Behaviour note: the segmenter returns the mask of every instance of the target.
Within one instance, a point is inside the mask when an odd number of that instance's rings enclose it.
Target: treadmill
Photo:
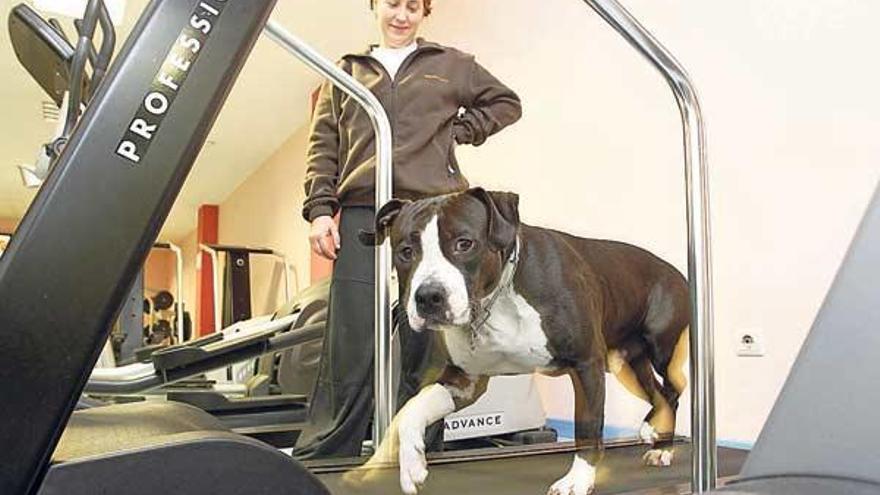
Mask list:
[[[93,47],[98,23],[105,42],[113,36],[108,14],[101,0],[89,0],[70,62],[72,87],[92,97],[82,117],[76,104],[69,115],[73,124],[57,147],[53,166],[0,262],[0,388],[6,420],[0,428],[0,494],[52,495],[189,493],[194,494],[313,494],[352,493],[353,488],[340,485],[337,472],[346,460],[309,464],[321,479],[298,462],[265,443],[231,433],[228,428],[200,409],[172,402],[121,404],[72,413],[127,291],[147,255],[237,75],[273,9],[275,0],[151,0],[105,75],[98,60],[112,49]],[[561,455],[570,460],[572,444],[493,450],[489,460],[481,452],[441,453],[431,457],[432,474],[424,493],[455,490],[468,494],[476,486],[507,493],[547,489],[551,469],[541,469],[537,460]],[[713,431],[698,422],[694,430],[695,491],[704,492],[703,474],[712,487],[715,473],[735,474],[744,454],[728,466],[716,464]],[[635,44],[644,30],[613,0],[587,0],[588,4]],[[381,429],[391,417],[385,389],[377,391],[377,428]],[[712,412],[711,389],[695,379],[692,386],[700,391],[701,418]],[[396,476],[392,469],[382,485],[359,487],[381,493],[396,493]],[[286,46],[294,42],[278,26],[269,25],[270,36]],[[711,329],[704,313],[692,324],[692,335]],[[705,234],[698,232],[696,250],[708,255]],[[706,284],[705,272],[696,271],[691,284]],[[552,460],[552,478],[560,476],[564,465]],[[697,355],[696,373],[712,371]],[[90,81],[86,85],[85,61],[94,63]],[[676,96],[689,89],[681,80],[675,80]],[[379,153],[387,153],[390,145],[380,134]],[[379,199],[391,190],[377,180]],[[46,28],[36,39],[50,39],[54,31]],[[622,484],[612,490],[623,493],[637,487]],[[672,488],[689,477],[666,479]],[[391,175],[380,159],[377,174]],[[386,375],[376,381],[380,388],[391,382]],[[624,450],[609,445],[609,458]],[[346,91],[366,91],[349,82]],[[388,365],[381,352],[377,370]],[[692,188],[699,206],[700,187]],[[700,168],[692,178],[701,185]],[[706,285],[694,294],[706,295]],[[653,478],[642,486],[655,486]],[[608,485],[600,480],[599,491]]]

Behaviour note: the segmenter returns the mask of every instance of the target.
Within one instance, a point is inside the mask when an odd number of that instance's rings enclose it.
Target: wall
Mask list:
[[[18,225],[19,220],[12,218],[0,218],[0,233],[13,233]]]
[[[267,247],[283,253],[293,268],[290,272],[291,288],[293,293],[309,284],[309,255],[307,239],[308,224],[301,218],[300,209],[303,199],[302,180],[304,172],[305,142],[308,130],[302,128],[296,132],[255,172],[250,176],[220,205],[219,224],[219,243],[255,247]],[[251,266],[253,315],[267,314],[275,310],[285,299],[283,293],[283,268],[273,259],[253,255]],[[191,311],[195,301],[195,264],[197,244],[194,232],[179,241],[184,253],[185,264],[184,275],[185,299]]]
[[[308,225],[301,217],[300,210],[304,195],[302,184],[307,133],[305,127],[295,133],[266,161],[264,165],[239,186],[220,206],[219,238],[221,243],[265,247],[284,253],[296,269],[291,275],[291,289],[307,287],[309,278],[309,254],[306,234]],[[262,314],[273,311],[284,299],[280,289],[283,282],[281,268],[274,262],[264,257],[254,259],[252,263],[252,298],[255,314]]]
[[[169,290],[176,296],[176,261],[172,252],[164,249],[153,249],[149,254],[144,267],[144,284],[145,290],[150,292],[162,290]]]

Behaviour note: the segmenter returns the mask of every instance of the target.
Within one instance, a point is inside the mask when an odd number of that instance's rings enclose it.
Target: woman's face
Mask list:
[[[378,0],[376,4],[376,14],[382,39],[382,46],[393,48],[401,48],[407,46],[413,42],[417,35],[419,26],[424,18],[423,0]]]

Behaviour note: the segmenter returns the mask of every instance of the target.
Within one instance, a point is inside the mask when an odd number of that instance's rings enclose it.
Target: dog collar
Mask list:
[[[517,236],[514,248],[504,264],[498,285],[488,297],[482,300],[488,299],[487,304],[481,304],[479,310],[481,316],[470,325],[475,334],[488,320],[491,316],[491,310],[494,305],[501,294],[512,287],[518,264],[521,246],[521,242],[519,236]]]

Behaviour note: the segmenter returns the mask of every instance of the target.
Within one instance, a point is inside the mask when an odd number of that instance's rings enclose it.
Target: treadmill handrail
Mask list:
[[[86,393],[91,393],[90,385],[95,382],[133,383],[148,376],[155,374],[155,369],[151,362],[145,363],[134,363],[122,366],[102,368],[95,368],[90,376],[89,383],[85,388]]]
[[[226,367],[231,362],[239,362],[258,357],[270,353],[284,350],[302,343],[319,339],[324,334],[325,322],[318,322],[285,332],[240,350],[235,350],[234,357],[221,355],[210,356],[206,359],[183,368],[169,370],[164,373],[164,383],[167,384],[190,378],[205,372]]]
[[[217,333],[210,336],[180,345],[166,347],[157,352],[167,351],[168,349],[203,348],[214,350],[223,345],[231,347],[242,340],[261,335],[267,338],[286,329],[295,322],[298,315],[291,315],[275,320],[263,321],[255,323],[239,322],[223,330],[232,331],[240,327],[243,333],[225,338],[223,333]],[[144,363],[137,363],[111,368],[94,368],[85,389],[86,393],[93,393],[92,385],[101,382],[113,382],[123,384],[133,384],[143,379],[146,375],[158,373],[153,361]]]
[[[297,319],[299,315],[288,315],[288,316],[249,327],[245,326],[241,333],[225,337],[221,340],[198,346],[176,345],[154,352],[152,358],[156,370],[166,372],[170,369],[188,366],[193,363],[208,357],[229,352],[248,345],[269,339],[277,333],[287,330]]]
[[[652,63],[668,82],[675,96],[682,117],[687,206],[688,246],[688,278],[691,304],[690,347],[692,410],[691,415],[693,444],[692,489],[694,493],[708,492],[715,487],[717,478],[717,453],[715,431],[714,366],[713,320],[710,242],[709,198],[704,125],[696,90],[690,78],[679,62],[616,0],[583,0],[591,7],[635,48]]]
[[[212,370],[224,368],[230,364],[287,349],[302,343],[318,339],[323,335],[325,322],[317,322],[298,328],[281,332],[266,332],[265,338],[255,341],[238,342],[238,346],[228,345],[227,341],[215,344],[214,352],[222,349],[222,353],[205,353],[202,359],[193,361],[182,367],[162,370],[158,369],[151,363],[141,363],[127,366],[117,372],[112,369],[95,369],[84,392],[92,394],[123,395],[144,393],[152,389],[187,379]]]
[[[78,39],[71,64],[71,73],[69,83],[70,104],[65,120],[61,139],[68,139],[80,116],[80,108],[79,104],[84,98],[82,91],[86,75],[85,68],[90,53],[94,46],[92,42],[98,22],[99,14],[104,7],[103,0],[88,0]]]
[[[287,31],[277,22],[270,20],[263,29],[266,35],[311,68],[331,81],[334,85],[354,98],[366,111],[370,118],[376,137],[376,153],[375,208],[377,212],[392,198],[392,140],[390,124],[384,109],[376,97],[365,87],[305,43]],[[392,385],[391,337],[390,333],[392,317],[390,300],[391,274],[390,240],[375,247],[375,324],[374,377],[375,402],[373,438],[383,439],[394,412],[394,395]]]

